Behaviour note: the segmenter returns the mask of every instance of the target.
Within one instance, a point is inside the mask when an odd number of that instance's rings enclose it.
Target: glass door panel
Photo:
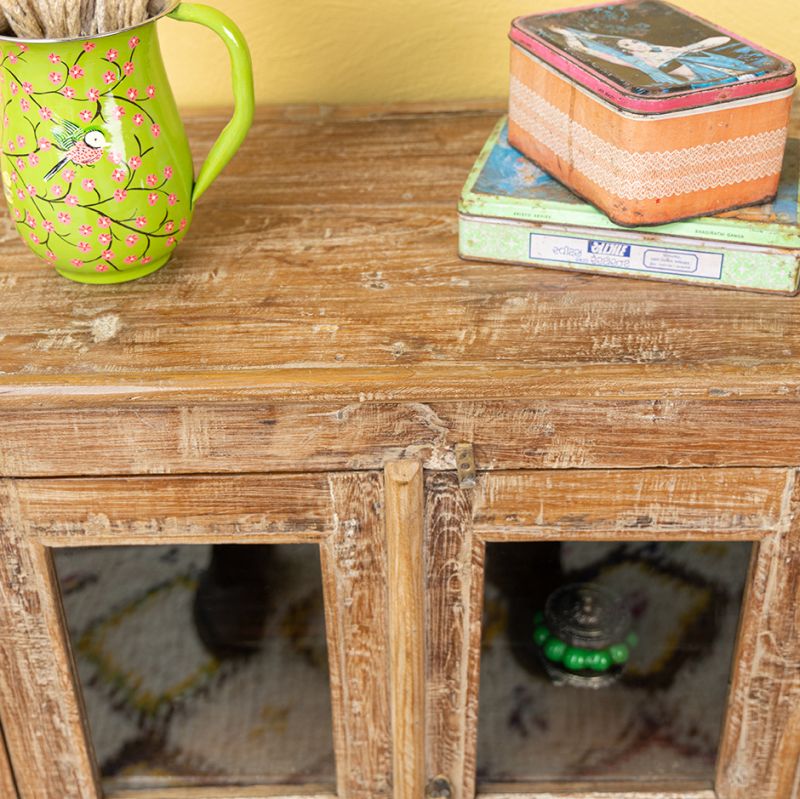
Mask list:
[[[726,704],[741,603],[752,547],[751,543],[661,542],[518,542],[487,544],[479,695],[478,782],[504,783],[525,782],[680,781],[712,783]],[[609,634],[620,641],[577,636],[574,617],[571,626],[548,605],[548,597],[564,586],[595,586],[615,598],[630,624]],[[575,611],[584,627],[614,628],[608,616],[582,605]]]
[[[335,783],[330,686],[319,550],[314,544],[235,545],[119,546],[56,550],[55,557],[63,601],[98,765],[107,787],[122,788],[187,785]]]

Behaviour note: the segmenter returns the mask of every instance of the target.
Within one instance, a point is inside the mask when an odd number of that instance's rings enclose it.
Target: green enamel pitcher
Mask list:
[[[254,103],[251,57],[242,34],[230,19],[209,6],[169,2],[163,12],[138,26],[107,34],[61,40],[27,40],[0,36],[0,89],[3,105],[0,165],[5,196],[15,225],[31,249],[63,276],[83,283],[117,283],[139,278],[164,266],[190,226],[194,204],[236,152],[252,123]],[[157,37],[157,20],[164,16],[205,25],[221,36],[231,56],[235,105],[234,115],[212,148],[195,181],[187,138],[167,79]]]

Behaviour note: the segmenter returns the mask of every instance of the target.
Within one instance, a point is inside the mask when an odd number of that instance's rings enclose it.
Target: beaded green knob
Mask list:
[[[562,660],[563,665],[568,669],[572,671],[580,671],[586,668],[587,653],[581,649],[573,647],[568,647]]]
[[[592,664],[586,664],[595,671],[602,672],[607,672],[611,667],[613,662],[608,652],[604,650],[601,650],[594,653],[593,654]]]
[[[564,657],[567,647],[565,643],[551,636],[545,643],[543,651],[548,660],[556,662],[561,662]]]
[[[544,625],[540,625],[535,628],[534,633],[534,640],[539,646],[543,646],[551,635],[549,631]]]
[[[623,644],[616,644],[609,647],[608,652],[613,663],[620,665],[625,664],[628,660],[630,655],[630,651],[627,644],[621,643]]]
[[[584,667],[588,669],[596,670],[600,670],[599,666],[601,653],[598,651],[588,651],[585,658]]]
[[[532,637],[546,669],[555,682],[567,682],[578,685],[607,685],[618,677],[630,657],[630,651],[638,642],[637,636],[630,630],[631,620],[630,614],[616,594],[596,584],[584,583],[564,586],[549,596],[544,610],[534,613],[534,628]]]
[[[588,669],[604,673],[616,665],[623,665],[628,661],[630,654],[630,649],[627,643],[614,644],[606,648],[596,650],[592,650],[580,647],[571,647],[551,634],[549,630],[543,624],[539,624],[534,631],[533,637],[535,642],[542,650],[548,660],[562,663],[568,670],[577,671]],[[636,635],[630,634],[626,641],[636,640]]]

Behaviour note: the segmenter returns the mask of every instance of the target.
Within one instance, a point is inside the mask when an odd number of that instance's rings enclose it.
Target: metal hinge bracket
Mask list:
[[[452,788],[449,781],[444,776],[437,776],[430,780],[427,786],[425,795],[426,799],[452,799]]]
[[[476,484],[476,470],[473,447],[472,443],[460,443],[455,445],[455,458],[459,484],[462,489],[473,488]]]

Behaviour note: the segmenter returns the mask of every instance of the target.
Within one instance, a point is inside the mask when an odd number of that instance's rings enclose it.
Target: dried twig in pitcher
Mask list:
[[[40,10],[37,0],[0,0],[0,8],[16,34],[22,38],[45,38],[46,28],[40,16]]]
[[[28,39],[46,38],[53,39],[68,38],[107,33],[141,24],[151,17],[161,12],[165,4],[164,0],[0,0],[0,32],[10,27],[17,36]]]

